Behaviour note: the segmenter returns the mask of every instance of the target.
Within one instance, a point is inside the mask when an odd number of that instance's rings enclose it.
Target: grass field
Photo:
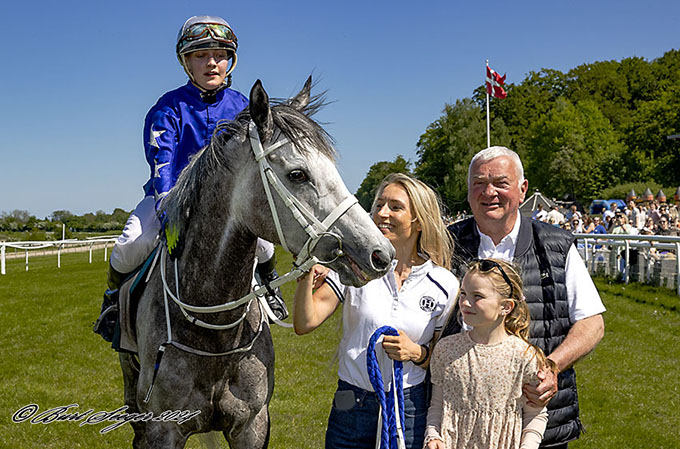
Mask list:
[[[0,448],[130,448],[132,432],[128,425],[103,435],[99,433],[105,424],[79,426],[79,422],[61,422],[48,424],[12,423],[12,417],[23,405],[36,404],[41,412],[54,407],[79,404],[69,411],[112,411],[122,405],[122,379],[115,354],[100,337],[90,331],[98,312],[107,265],[96,255],[94,264],[89,264],[87,253],[62,255],[62,269],[56,269],[56,257],[31,257],[30,271],[25,272],[23,260],[8,261],[6,276],[0,276],[0,339],[3,357],[0,367]],[[569,447],[578,449],[651,448],[680,448],[680,391],[678,380],[680,361],[680,300],[673,291],[637,285],[626,286],[599,279],[597,283],[608,311],[605,315],[606,335],[596,351],[580,362],[577,369],[583,422],[587,432]],[[310,335],[298,337],[291,330],[275,327],[273,333],[276,350],[276,386],[270,409],[272,420],[271,448],[322,448],[327,416],[336,380],[333,358],[341,333],[338,313],[329,322]],[[188,447],[201,448],[203,443],[192,437]],[[287,299],[292,297],[292,284],[283,291]],[[290,258],[280,255],[281,266],[291,263]]]

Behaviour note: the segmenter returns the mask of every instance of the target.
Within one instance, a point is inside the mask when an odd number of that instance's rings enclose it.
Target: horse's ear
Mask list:
[[[294,97],[290,101],[290,106],[296,110],[301,111],[309,104],[310,100],[310,94],[312,83],[312,78],[313,77],[309,76],[304,85],[301,91]]]
[[[258,79],[253,86],[250,93],[249,107],[250,115],[256,126],[261,139],[264,141],[270,139],[273,133],[273,123],[269,99],[268,95],[262,85],[261,81]]]

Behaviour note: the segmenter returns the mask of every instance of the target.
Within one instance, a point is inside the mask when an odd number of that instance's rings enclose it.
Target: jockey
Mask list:
[[[108,276],[108,287],[102,308],[102,314],[95,325],[95,330],[109,342],[118,313],[109,306],[116,302],[111,299],[124,279],[143,262],[157,243],[161,227],[157,214],[161,202],[176,182],[179,175],[194,154],[209,143],[218,120],[233,120],[248,104],[247,98],[237,91],[230,89],[231,75],[237,64],[237,39],[232,29],[224,19],[214,16],[195,16],[188,19],[179,31],[176,46],[176,55],[189,78],[187,84],[163,95],[147,114],[144,127],[144,146],[147,161],[150,167],[150,178],[143,187],[145,195],[130,216],[121,235],[118,239],[111,254]],[[272,243],[258,239],[256,277],[261,282],[267,283],[278,276],[275,269],[274,247]],[[278,319],[285,319],[289,314],[277,288],[276,295],[267,295],[267,302]],[[113,323],[104,316],[107,308],[113,313]]]

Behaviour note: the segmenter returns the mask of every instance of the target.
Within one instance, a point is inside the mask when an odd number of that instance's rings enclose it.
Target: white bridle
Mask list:
[[[251,121],[249,125],[249,136],[253,152],[257,163],[280,242],[284,249],[290,252],[285,239],[271,189],[274,189],[309,237],[298,255],[291,271],[269,283],[272,289],[298,278],[311,269],[313,265],[321,262],[330,263],[344,255],[341,236],[329,230],[337,220],[359,201],[351,194],[341,202],[323,221],[319,221],[285,186],[278,177],[267,160],[267,156],[277,149],[292,142],[285,138],[279,140],[266,148],[262,144],[255,124]],[[267,294],[267,288],[263,285],[240,299],[213,306],[195,306],[182,302],[179,297],[179,278],[176,258],[175,262],[175,276],[176,294],[173,294],[166,281],[165,274],[166,251],[161,251],[161,275],[164,287],[164,292],[167,312],[167,298],[171,298],[179,307],[185,318],[193,324],[212,330],[225,330],[235,327],[243,321],[250,307],[250,300]],[[214,313],[232,310],[248,303],[243,313],[237,320],[229,324],[219,325],[207,323],[188,313]],[[311,254],[320,240],[328,236],[336,239],[338,243],[333,260],[321,261]],[[171,340],[169,316],[166,311],[166,320],[168,331],[168,339]],[[263,305],[268,309],[266,301],[262,300]]]
[[[295,262],[295,266],[301,267],[313,259],[315,264],[320,261],[310,254],[323,236],[330,236],[338,240],[338,248],[333,259],[324,263],[329,263],[344,255],[340,236],[329,231],[333,224],[353,206],[359,201],[351,194],[341,202],[323,221],[319,221],[285,186],[274,172],[266,158],[271,153],[282,146],[291,143],[286,139],[281,139],[264,149],[255,124],[251,121],[249,127],[249,136],[256,162],[258,162],[260,174],[280,242],[283,248],[291,252],[286,243],[284,234],[281,227],[275,203],[272,195],[270,186],[274,188],[280,197],[309,237],[303,246]]]

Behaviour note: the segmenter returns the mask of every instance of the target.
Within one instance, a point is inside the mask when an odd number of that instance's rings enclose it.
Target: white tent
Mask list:
[[[543,208],[546,212],[550,211],[555,203],[551,200],[543,195],[537,190],[533,194],[522,203],[519,208],[522,215],[530,218],[534,210],[538,209],[538,204],[542,204]]]

